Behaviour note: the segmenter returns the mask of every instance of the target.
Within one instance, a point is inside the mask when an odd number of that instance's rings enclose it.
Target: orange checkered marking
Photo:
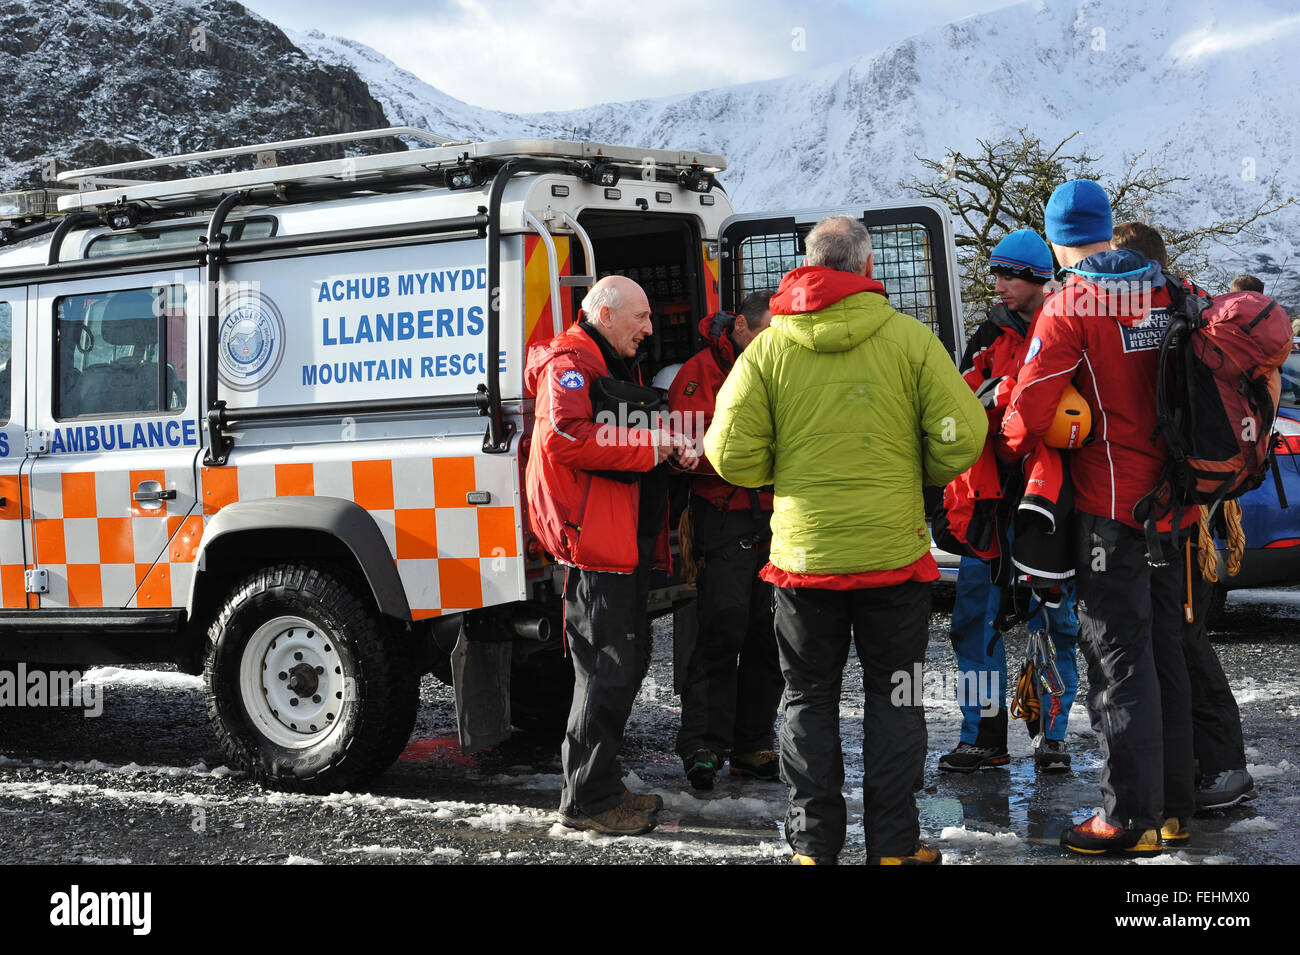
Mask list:
[[[166,488],[166,475],[162,469],[154,470],[129,471],[129,487],[136,490],[143,483],[147,481],[157,482],[161,487]],[[130,502],[130,514],[134,517],[166,517],[166,508],[146,508],[132,498]]]
[[[20,500],[19,479],[17,475],[2,475],[0,479],[0,497],[4,497],[5,503],[0,509],[0,520],[20,520]]]
[[[313,465],[308,462],[298,464],[275,464],[275,475],[276,495],[280,497],[291,496],[314,496],[314,478]]]
[[[201,516],[192,515],[183,519],[175,519],[180,526],[169,536],[169,561],[176,563],[193,563],[203,531],[203,521]]]
[[[131,518],[97,518],[99,540],[99,554],[101,564],[122,564],[134,562],[134,540]]]
[[[436,508],[419,508],[417,509],[399,509],[394,512],[396,532],[396,559],[406,559],[437,558]]]
[[[62,500],[63,518],[95,518],[97,514],[95,472],[79,472],[77,473],[65,473],[61,476],[62,486]]]
[[[440,593],[440,603],[442,608],[464,609],[481,607],[483,602],[479,558],[444,558],[438,560],[438,570]]]
[[[473,458],[458,457],[454,458],[434,458],[433,463],[435,506],[439,508],[467,507],[468,503],[466,498],[467,494],[475,489],[475,470]]]
[[[203,513],[208,515],[215,514],[223,507],[238,500],[238,469],[234,467],[204,467],[201,474],[202,486],[202,501]]]
[[[160,562],[151,566],[142,564],[136,565],[137,577],[141,582],[135,596],[136,607],[172,607],[170,564]]]
[[[71,564],[67,566],[68,602],[70,607],[82,607],[95,608],[104,606],[99,564]]]
[[[480,555],[486,557],[517,557],[516,540],[516,519],[513,507],[484,507],[477,508],[477,514]]]
[[[59,518],[45,518],[32,523],[35,542],[35,550],[36,566],[59,564],[66,564],[66,553],[63,520]]]
[[[368,510],[393,510],[394,504],[392,460],[374,460],[352,462],[353,488],[353,498],[358,505]]]
[[[0,567],[0,597],[6,609],[25,609],[27,605],[27,595],[25,591],[25,567],[20,563],[6,563]]]

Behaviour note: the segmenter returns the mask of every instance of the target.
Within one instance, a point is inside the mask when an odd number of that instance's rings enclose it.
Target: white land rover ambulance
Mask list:
[[[0,358],[0,660],[41,664],[169,661],[205,677],[212,724],[231,762],[272,788],[319,792],[355,786],[385,769],[407,744],[417,709],[419,675],[430,670],[454,684],[462,746],[468,751],[500,742],[514,725],[555,728],[567,711],[573,672],[559,651],[560,607],[549,561],[529,532],[522,486],[532,420],[523,382],[525,352],[574,322],[581,297],[597,277],[617,272],[639,281],[653,306],[655,333],[646,343],[646,377],[698,349],[697,320],[757,289],[773,288],[801,254],[803,234],[829,211],[852,211],[872,229],[878,270],[896,307],[930,326],[956,358],[963,346],[951,224],[939,205],[889,204],[764,216],[735,214],[713,175],[726,167],[722,156],[564,141],[450,142],[417,129],[396,128],[190,154],[65,173],[56,215],[46,195],[0,195]],[[295,149],[394,136],[417,140],[417,148],[355,158],[277,166],[276,155]],[[257,168],[220,175],[142,180],[160,169],[248,154]]]

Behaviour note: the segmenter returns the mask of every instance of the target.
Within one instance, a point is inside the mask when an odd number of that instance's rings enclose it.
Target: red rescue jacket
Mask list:
[[[533,436],[526,468],[526,489],[531,529],[546,550],[558,560],[587,570],[632,573],[638,565],[637,528],[640,484],[624,483],[589,473],[594,470],[650,471],[657,463],[652,433],[643,429],[620,429],[595,424],[590,392],[592,380],[610,375],[600,349],[585,330],[575,324],[545,345],[530,350],[525,371],[525,387],[535,395]],[[657,539],[655,566],[668,567],[668,530],[666,521]]]
[[[1053,420],[1064,386],[1072,381],[1090,406],[1092,419],[1091,438],[1081,449],[1071,452],[1070,464],[1076,509],[1138,528],[1143,525],[1133,516],[1134,505],[1157,484],[1167,456],[1164,442],[1156,436],[1155,385],[1159,347],[1168,319],[1169,297],[1160,268],[1131,250],[1097,252],[1074,266],[1063,289],[1047,299],[1036,326],[998,437],[998,453],[1008,459],[1021,458],[1038,446]],[[1169,530],[1168,518],[1159,527]]]
[[[731,369],[736,357],[735,346],[725,328],[715,335],[713,331],[714,314],[701,319],[698,329],[708,346],[690,358],[679,370],[669,391],[670,409],[682,432],[692,439],[701,450],[704,435],[713,418],[717,394]],[[748,510],[752,507],[749,489],[740,488],[723,480],[702,452],[698,467],[690,475],[692,493],[707,500],[720,510]],[[771,512],[772,508],[772,493],[760,490],[758,497],[760,509]]]
[[[1028,335],[1023,321],[1000,302],[989,312],[989,318],[978,327],[968,342],[960,367],[964,379],[977,395],[986,386],[996,388],[996,405],[988,411],[990,434],[996,434],[1028,345]],[[1002,484],[992,441],[987,441],[980,457],[972,467],[946,486],[944,493],[946,530],[980,557],[991,559],[999,555],[998,539],[989,522],[981,534],[967,535],[978,507],[986,507],[985,521],[992,521],[991,509],[1002,496]],[[970,536],[987,537],[987,541],[972,540]]]

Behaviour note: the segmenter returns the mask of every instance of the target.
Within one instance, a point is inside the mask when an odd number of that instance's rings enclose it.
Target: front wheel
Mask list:
[[[230,762],[269,788],[301,792],[334,792],[368,781],[390,765],[408,741],[417,711],[419,675],[411,653],[376,613],[338,577],[307,565],[284,564],[259,570],[238,584],[209,629],[204,666],[209,717]]]

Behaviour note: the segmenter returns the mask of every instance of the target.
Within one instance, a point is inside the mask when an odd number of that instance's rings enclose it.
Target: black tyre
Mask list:
[[[410,650],[374,610],[339,577],[306,565],[286,564],[261,569],[236,586],[209,629],[204,664],[208,710],[216,734],[230,762],[270,789],[316,793],[340,791],[368,781],[391,765],[409,739],[417,712],[419,675]]]

